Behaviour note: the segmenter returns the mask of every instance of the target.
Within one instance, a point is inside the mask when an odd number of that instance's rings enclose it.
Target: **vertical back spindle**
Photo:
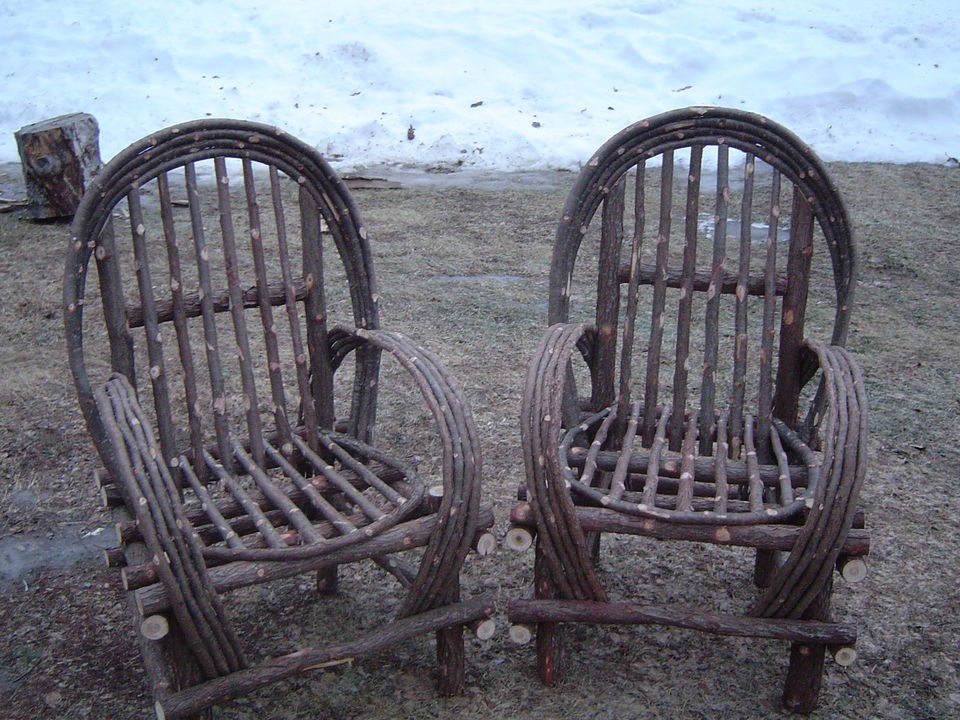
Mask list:
[[[229,422],[227,414],[225,384],[219,348],[219,343],[213,299],[213,292],[209,256],[206,240],[201,202],[195,165],[191,162],[185,165],[185,179],[197,267],[201,309],[208,373],[210,381],[214,426],[220,460],[229,472],[234,468],[229,439]],[[199,459],[195,458],[195,462],[199,463]]]
[[[230,301],[230,312],[233,323],[241,380],[248,435],[252,453],[256,462],[262,466],[265,459],[261,423],[258,408],[258,398],[253,370],[249,339],[243,305],[243,289],[240,284],[237,249],[232,214],[229,179],[224,157],[216,157],[214,161],[217,186],[219,216],[224,255],[224,263]]]
[[[774,323],[777,300],[776,291],[776,282],[778,227],[780,212],[781,175],[779,171],[774,168],[771,181],[771,196],[766,245],[766,258],[764,274],[764,290],[761,344],[758,362],[759,379],[758,384],[758,408],[757,419],[758,453],[760,462],[769,462],[771,458],[771,450],[768,440],[770,434],[772,406],[772,363],[775,329]]]
[[[300,206],[304,274],[308,289],[305,305],[308,316],[307,327],[307,341],[310,353],[311,395],[304,398],[304,404],[312,397],[320,427],[331,428],[334,420],[333,389],[333,378],[327,334],[326,302],[323,281],[323,265],[320,216],[319,209],[309,193],[301,189],[299,198]],[[316,438],[311,438],[311,449],[317,443]]]
[[[748,285],[750,270],[751,246],[751,223],[754,182],[755,158],[749,154],[745,156],[744,167],[743,193],[740,216],[739,261],[738,276],[735,293],[735,326],[734,365],[729,418],[730,448],[736,458],[739,453],[743,436],[743,413],[745,392],[748,343]]]
[[[680,450],[684,435],[684,414],[687,404],[687,391],[694,279],[696,264],[700,186],[703,147],[699,145],[691,146],[685,212],[684,241],[680,295],[678,305],[676,344],[676,360],[674,369],[673,392],[673,408],[669,430],[670,446],[672,450]]]
[[[634,222],[629,263],[629,276],[627,294],[627,306],[624,314],[623,327],[623,343],[621,351],[620,374],[620,383],[618,398],[617,417],[625,418],[631,401],[633,349],[637,311],[639,303],[640,269],[643,236],[645,231],[645,163],[642,159],[636,166],[636,177],[634,189]]]
[[[657,242],[654,288],[651,315],[651,326],[646,368],[644,410],[644,431],[643,444],[648,447],[653,441],[656,424],[660,363],[662,345],[669,253],[669,240],[672,216],[673,150],[667,150],[662,156],[660,207]]]
[[[623,221],[625,198],[625,180],[621,177],[610,190],[604,199],[602,205],[600,246],[599,251],[596,320],[598,331],[598,344],[595,354],[596,375],[593,385],[591,403],[594,411],[609,406],[614,401],[618,318],[620,306],[620,288],[618,275],[624,231]],[[621,419],[618,427],[626,420]]]
[[[799,384],[801,379],[798,361],[804,337],[804,323],[813,250],[814,216],[812,207],[802,193],[800,188],[795,186],[792,206],[788,255],[786,272],[787,283],[782,302],[780,338],[776,390],[773,412],[791,428],[796,429],[797,423]]]
[[[282,444],[291,444],[291,429],[288,417],[277,335],[269,293],[269,284],[263,247],[260,211],[252,162],[246,158],[242,163],[250,232],[250,245],[253,258],[258,292],[258,303],[267,356],[267,366],[274,412],[275,427]]]
[[[132,337],[129,330],[123,296],[120,264],[117,253],[113,221],[110,217],[97,239],[94,254],[97,265],[98,282],[104,308],[104,318],[110,346],[111,369],[126,376],[133,387],[137,387]]]
[[[160,329],[154,295],[150,262],[146,241],[146,229],[138,186],[134,186],[127,196],[139,294],[143,315],[143,323],[149,367],[149,372],[157,417],[159,441],[165,464],[169,466],[176,464],[178,456],[163,353]]]
[[[296,298],[287,237],[285,212],[283,206],[279,174],[275,166],[270,167],[271,196],[277,233],[278,253],[284,287],[286,312],[290,328],[290,336],[295,359],[297,383],[301,400],[301,410],[308,437],[310,447],[315,450],[318,425],[316,408],[311,398],[308,360],[303,341],[298,306]],[[288,451],[292,452],[293,448],[292,443]]]
[[[174,220],[173,209],[167,173],[161,173],[158,177],[158,186],[160,199],[161,217],[168,262],[173,313],[173,319],[183,377],[192,452],[194,461],[201,467],[200,459],[204,448],[201,417],[199,411],[199,395],[191,345],[184,299],[184,286],[177,235]]]
[[[725,268],[728,203],[730,191],[729,184],[729,147],[724,144],[718,146],[713,255],[705,309],[704,358],[701,388],[701,401],[699,450],[702,455],[709,455],[712,445],[713,427],[715,423],[716,382],[719,348],[719,315],[722,295],[721,285]]]

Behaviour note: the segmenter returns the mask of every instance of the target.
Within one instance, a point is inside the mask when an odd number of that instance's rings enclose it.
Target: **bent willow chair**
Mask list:
[[[152,681],[158,718],[200,717],[209,707],[279,679],[376,652],[413,636],[436,632],[440,692],[451,695],[464,689],[464,625],[484,626],[492,609],[486,601],[461,599],[459,574],[466,555],[493,522],[490,507],[480,504],[480,449],[473,422],[458,385],[434,357],[400,334],[379,329],[377,289],[367,234],[345,185],[314,149],[274,128],[242,121],[204,120],[168,128],[134,144],[103,167],[87,191],[75,217],[66,268],[64,299],[69,360],[86,424],[106,469],[102,492],[124,519],[117,525],[123,548],[112,554],[133,601],[147,673]],[[400,592],[376,594],[375,625],[342,636],[338,619],[314,621],[319,643],[265,660],[243,647],[227,615],[248,608],[235,590],[315,571],[320,596],[337,591],[337,566],[369,559],[397,581]],[[391,452],[373,444],[381,377],[403,387],[391,423],[376,424],[377,440],[391,437]],[[419,472],[415,449],[436,457],[436,465]],[[286,585],[274,593],[296,596],[298,585]],[[414,427],[419,434],[397,435],[391,427]],[[313,617],[310,606],[288,611]],[[97,283],[86,282],[95,264]]]
[[[512,636],[524,642],[535,625],[540,676],[548,685],[556,681],[559,646],[557,623],[628,623],[669,625],[728,635],[786,640],[792,644],[783,701],[788,708],[809,713],[818,701],[826,647],[841,664],[854,661],[855,626],[830,618],[833,571],[839,567],[848,581],[863,577],[869,543],[856,502],[865,471],[867,411],[861,372],[844,345],[850,319],[855,257],[846,211],[822,164],[793,134],[762,116],[717,108],[692,108],[663,114],[628,127],[608,141],[587,164],[568,197],[557,234],[549,284],[549,328],[530,362],[521,415],[526,480],[507,541],[520,550],[536,540],[534,596],[509,603]],[[647,602],[655,561],[645,547],[621,561],[639,574],[635,583],[644,601],[615,600],[605,586],[624,583],[621,572],[606,574],[597,567],[600,535],[606,532],[756,549],[752,573],[759,592],[742,613],[726,594],[709,612],[698,594],[691,607]],[[829,343],[807,338],[807,327],[827,328]],[[671,558],[667,563],[677,572],[697,561]],[[618,555],[635,546],[616,541]]]

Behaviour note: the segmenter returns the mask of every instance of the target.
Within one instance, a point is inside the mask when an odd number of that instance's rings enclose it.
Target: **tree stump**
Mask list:
[[[93,116],[85,113],[72,113],[25,126],[14,133],[20,154],[28,198],[28,210],[34,219],[68,218],[73,216],[88,182],[101,166],[98,123]]]

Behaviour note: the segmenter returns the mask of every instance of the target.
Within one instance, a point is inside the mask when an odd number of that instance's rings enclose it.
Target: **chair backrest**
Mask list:
[[[701,452],[708,452],[712,441],[709,431],[722,406],[729,409],[729,428],[734,441],[741,434],[746,414],[755,415],[762,438],[773,414],[796,427],[799,390],[813,372],[802,348],[809,290],[820,281],[814,260],[829,255],[834,283],[828,302],[832,309],[832,343],[845,343],[854,283],[854,251],[845,206],[817,157],[788,130],[759,115],[720,108],[688,108],[662,114],[630,126],[609,140],[586,165],[566,201],[552,260],[549,312],[551,323],[570,321],[583,295],[595,294],[593,311],[597,328],[590,405],[597,409],[619,403],[618,418],[626,418],[632,386],[642,388],[643,442],[651,442],[660,408],[671,406],[669,445],[678,450],[686,413],[700,408]],[[596,285],[586,290],[573,268],[592,259],[598,271]]]
[[[377,290],[366,233],[346,187],[315,149],[275,128],[243,121],[203,120],[167,128],[130,146],[105,165],[90,185],[76,213],[66,265],[64,303],[70,365],[89,430],[103,455],[105,440],[92,389],[111,372],[123,373],[137,389],[142,405],[151,406],[165,462],[175,467],[181,454],[197,459],[204,450],[230,465],[232,441],[244,444],[259,463],[264,464],[264,438],[276,437],[282,447],[299,426],[314,443],[317,429],[345,421],[347,431],[366,441],[372,429],[380,357],[374,349],[358,350],[347,413],[338,418],[332,378],[346,351],[339,351],[327,334],[334,322],[374,329],[378,324]],[[86,283],[91,258],[95,259],[98,283]],[[323,246],[332,244],[340,261],[331,263]]]

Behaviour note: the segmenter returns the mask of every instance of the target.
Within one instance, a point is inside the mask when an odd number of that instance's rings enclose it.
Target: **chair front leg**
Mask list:
[[[318,570],[316,574],[316,587],[318,595],[325,597],[337,596],[339,587],[338,570],[338,566],[334,564]]]
[[[824,669],[827,646],[821,643],[792,643],[791,648],[789,665],[782,698],[782,705],[789,710],[807,715],[815,710],[818,704]],[[803,619],[818,620],[829,620],[832,589],[832,578],[803,615]]]
[[[446,627],[436,631],[436,648],[438,675],[438,693],[443,696],[455,696],[462,695],[465,690],[465,658],[464,625],[455,625]],[[454,604],[460,600],[459,584],[449,597],[440,604]]]
[[[541,681],[548,686],[554,686],[559,678],[559,666],[562,655],[562,641],[559,624],[554,622],[542,622],[537,624],[536,633],[536,646],[538,671]],[[536,544],[535,555],[534,578],[536,599],[555,599],[558,595],[556,587],[551,578],[548,565],[544,558],[543,551],[539,539]]]

